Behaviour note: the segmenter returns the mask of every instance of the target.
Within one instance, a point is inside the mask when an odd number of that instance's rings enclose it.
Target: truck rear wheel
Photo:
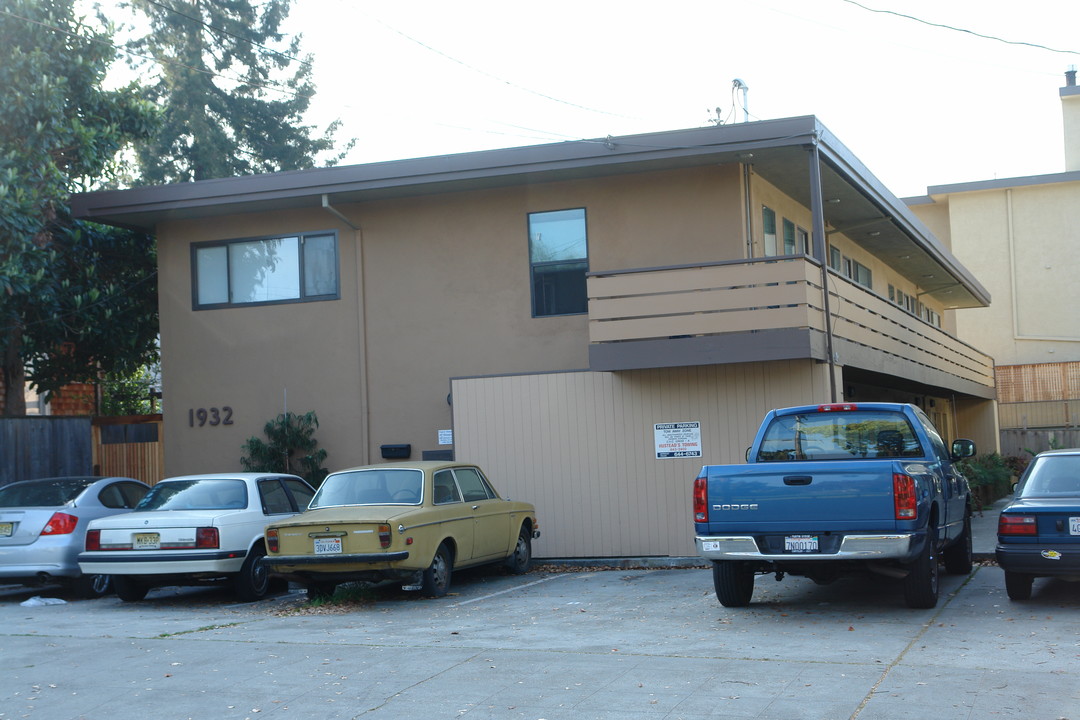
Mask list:
[[[939,587],[939,576],[938,557],[934,551],[935,539],[937,535],[935,528],[930,527],[922,550],[919,555],[909,566],[909,573],[904,579],[904,590],[906,605],[911,608],[926,609],[935,607],[938,601]]]
[[[737,561],[713,561],[713,575],[714,587],[717,598],[724,607],[745,607],[749,605],[753,593],[754,581],[754,573],[749,563]]]

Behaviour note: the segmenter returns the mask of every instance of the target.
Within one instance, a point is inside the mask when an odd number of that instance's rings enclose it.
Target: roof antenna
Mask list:
[[[736,77],[732,82],[732,87],[733,97],[736,92],[741,92],[742,100],[743,122],[749,122],[748,102],[747,99],[749,87],[744,81]]]

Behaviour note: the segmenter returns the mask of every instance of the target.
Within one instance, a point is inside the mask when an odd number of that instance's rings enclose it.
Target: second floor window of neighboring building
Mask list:
[[[528,214],[528,224],[533,313],[533,317],[585,313],[588,309],[586,274],[588,270],[588,257],[585,209],[580,208]]]
[[[312,233],[277,237],[203,243],[192,245],[193,287],[194,308],[201,309],[246,305],[302,302],[338,299],[339,289],[337,236],[333,233]]]

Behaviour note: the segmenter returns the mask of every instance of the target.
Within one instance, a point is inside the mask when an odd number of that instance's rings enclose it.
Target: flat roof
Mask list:
[[[806,207],[812,207],[809,150],[816,148],[821,159],[821,190],[827,229],[845,234],[876,257],[880,257],[950,308],[989,305],[989,293],[900,200],[882,185],[863,164],[812,115],[790,118],[381,162],[76,194],[70,200],[74,217],[153,232],[159,224],[173,220],[378,201],[384,199],[732,163],[751,163],[754,172]],[[926,276],[938,276],[938,283],[927,288]]]

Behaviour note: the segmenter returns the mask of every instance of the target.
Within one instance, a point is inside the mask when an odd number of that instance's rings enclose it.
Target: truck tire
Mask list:
[[[924,547],[917,558],[910,564],[908,574],[904,579],[904,592],[906,604],[909,608],[928,609],[936,606],[939,592],[939,577],[938,558],[934,550],[934,540],[937,536],[936,528],[930,527],[928,531]]]
[[[1032,592],[1033,576],[1028,574],[1005,571],[1005,582],[1007,594],[1010,599],[1020,601],[1030,599]]]
[[[965,516],[961,536],[943,552],[943,557],[946,571],[951,574],[961,575],[970,573],[973,568],[971,521],[970,511]]]
[[[745,607],[749,605],[753,593],[754,581],[754,573],[749,563],[737,561],[713,561],[713,575],[714,587],[717,598],[724,607]]]

